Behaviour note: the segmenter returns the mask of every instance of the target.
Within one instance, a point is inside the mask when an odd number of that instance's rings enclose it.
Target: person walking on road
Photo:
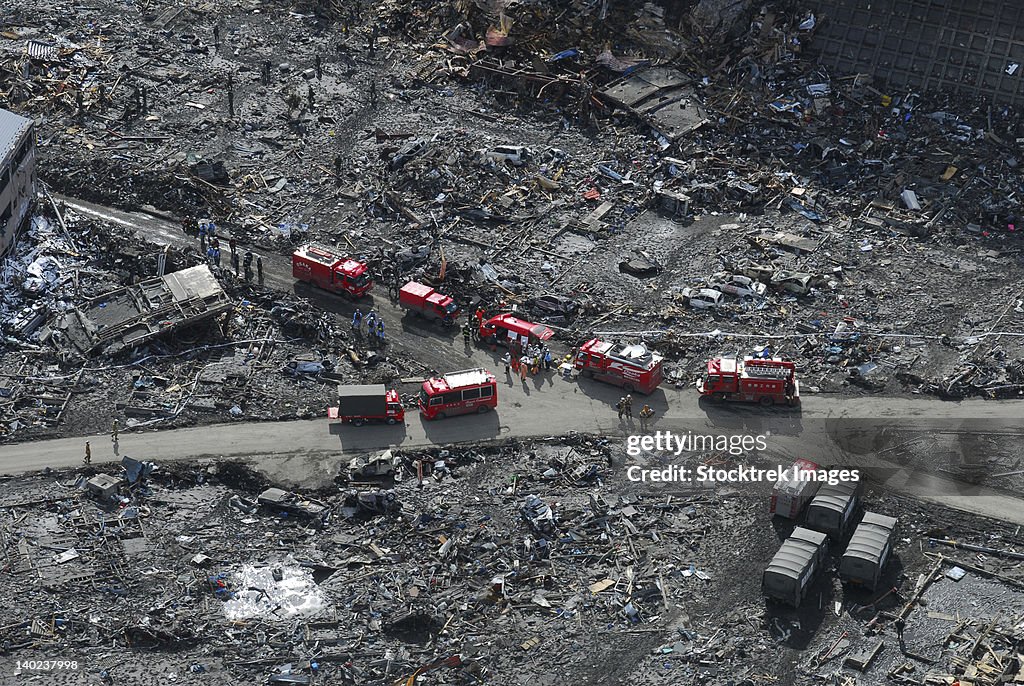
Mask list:
[[[507,351],[503,358],[503,362],[505,366],[505,370],[506,376],[510,378],[511,374],[511,353]]]
[[[385,325],[382,317],[377,322],[377,326],[376,330],[378,339],[378,342],[381,347],[385,347]]]
[[[471,338],[472,334],[471,329],[469,322],[466,322],[462,328],[462,334],[464,341],[464,345],[468,350],[471,346]]]
[[[119,439],[119,422],[115,417],[112,422],[111,439],[113,443],[117,443]]]
[[[647,431],[648,429],[650,419],[653,417],[654,413],[653,409],[648,404],[644,404],[639,414],[642,431]]]
[[[620,397],[619,401],[616,403],[616,407],[618,414],[618,418],[620,421],[624,418],[625,410],[625,397]]]
[[[256,259],[257,275],[259,284],[263,286],[264,280],[263,263],[262,256],[258,255]]]
[[[85,451],[84,464],[88,466],[91,464],[91,449],[90,442],[86,440],[85,447]]]
[[[362,320],[363,316],[361,311],[358,307],[353,314],[351,327],[354,331],[361,332]]]
[[[625,414],[628,419],[633,419],[632,408],[632,398],[630,394],[626,394],[624,401],[624,406]]]
[[[527,361],[524,359],[520,360],[519,373],[521,381],[525,384],[528,372],[528,368]]]

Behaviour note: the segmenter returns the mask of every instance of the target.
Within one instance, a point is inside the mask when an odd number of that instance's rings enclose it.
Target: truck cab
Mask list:
[[[334,267],[334,283],[337,289],[343,290],[355,297],[361,297],[369,291],[371,284],[366,265],[355,260],[348,259]]]

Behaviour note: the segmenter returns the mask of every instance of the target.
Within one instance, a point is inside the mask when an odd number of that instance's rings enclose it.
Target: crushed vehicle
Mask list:
[[[732,271],[738,274],[766,284],[770,283],[777,270],[776,268],[769,265],[764,265],[756,263],[744,257],[733,266]]]
[[[399,458],[389,449],[376,454],[355,457],[348,463],[348,478],[353,481],[358,481],[370,479],[393,478],[401,464]]]
[[[688,302],[690,306],[696,309],[717,309],[723,306],[725,302],[724,297],[724,293],[718,290],[707,288],[685,288],[680,291],[680,295]]]
[[[366,264],[321,246],[305,245],[294,251],[292,257],[292,265],[293,277],[322,289],[354,298],[361,298],[369,292],[373,285]]]
[[[402,271],[410,269],[428,259],[432,251],[432,245],[426,244],[413,248],[405,248],[392,251],[388,255],[392,262],[396,263]]]
[[[346,493],[341,511],[344,516],[349,518],[361,515],[391,514],[400,512],[403,506],[393,490],[351,490]]]
[[[526,306],[535,311],[543,314],[558,315],[568,318],[576,314],[579,309],[579,304],[573,299],[563,296],[548,294],[526,300]]]
[[[329,514],[329,507],[324,503],[317,500],[305,498],[295,493],[273,487],[267,489],[260,493],[257,499],[258,504],[264,507],[277,512],[284,512],[291,515],[305,517],[311,520],[322,520]]]
[[[428,149],[429,141],[425,139],[414,139],[402,145],[392,156],[390,162],[390,168],[393,170],[398,170],[410,161],[423,154]]]
[[[522,518],[539,536],[553,536],[556,532],[556,522],[553,510],[537,495],[528,495],[520,511]]]
[[[763,297],[767,289],[765,284],[750,277],[738,274],[730,274],[726,272],[719,272],[712,276],[708,283],[709,287],[727,294],[743,298]]]
[[[774,287],[796,295],[802,295],[810,293],[811,289],[812,274],[784,271],[777,271],[772,277],[771,283]]]
[[[580,347],[575,356],[573,365],[582,376],[618,386],[628,393],[637,392],[649,394],[658,388],[664,377],[663,358],[648,349],[644,344],[620,345],[594,338]]]
[[[525,164],[531,156],[531,151],[527,146],[501,145],[489,148],[479,149],[474,152],[475,158],[484,161],[491,161],[500,164],[506,162],[514,166],[521,166]]]
[[[411,280],[399,290],[399,304],[403,309],[433,321],[439,321],[446,326],[452,326],[459,315],[460,310],[454,299],[449,296],[441,294],[431,287]]]

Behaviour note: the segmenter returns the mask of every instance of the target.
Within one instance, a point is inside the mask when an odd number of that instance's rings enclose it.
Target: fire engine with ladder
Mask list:
[[[581,376],[593,378],[600,381],[621,387],[628,393],[637,392],[649,395],[658,387],[663,379],[663,358],[649,350],[644,344],[620,345],[594,338],[580,347],[575,357],[573,365],[579,372]]]
[[[796,406],[800,401],[794,363],[780,358],[759,358],[747,356],[741,360],[736,357],[721,357],[708,360],[706,375],[695,383],[700,395],[719,401],[756,402],[764,406],[781,405]]]
[[[354,298],[361,298],[369,292],[373,284],[365,264],[349,257],[339,254],[332,250],[321,246],[305,245],[294,251],[292,258],[293,277],[316,286],[322,289]]]

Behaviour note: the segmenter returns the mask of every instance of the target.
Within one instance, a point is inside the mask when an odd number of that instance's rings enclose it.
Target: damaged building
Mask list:
[[[0,258],[8,253],[28,217],[36,196],[36,158],[35,129],[32,120],[7,110],[0,108]]]

